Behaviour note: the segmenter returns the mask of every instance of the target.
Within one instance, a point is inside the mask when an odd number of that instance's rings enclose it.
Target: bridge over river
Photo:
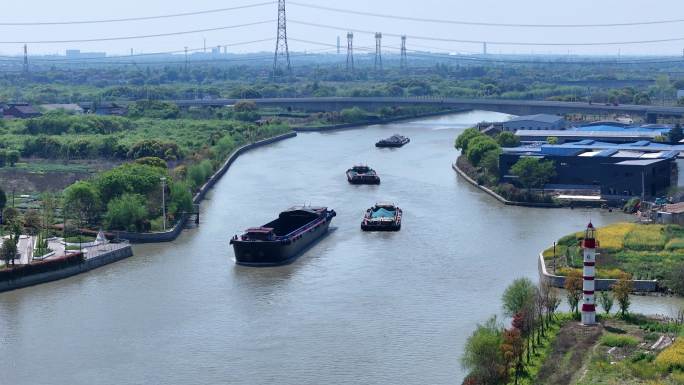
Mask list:
[[[626,114],[643,116],[650,123],[655,123],[658,117],[684,117],[684,107],[643,105],[621,105],[591,104],[584,102],[571,102],[523,100],[485,99],[441,98],[437,97],[327,97],[305,98],[264,98],[252,99],[258,106],[291,108],[296,110],[313,111],[332,111],[357,106],[366,109],[372,110],[387,106],[419,105],[428,106],[443,106],[458,109],[485,110],[518,115],[536,114],[540,113],[557,114],[577,113],[586,114]],[[189,107],[198,106],[215,107],[233,104],[243,99],[199,99],[197,100],[177,100],[171,101],[181,107]]]

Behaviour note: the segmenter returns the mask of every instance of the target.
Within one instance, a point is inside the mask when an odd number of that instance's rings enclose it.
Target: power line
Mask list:
[[[77,61],[84,62],[102,60],[115,60],[125,58],[147,57],[163,55],[181,54],[182,53],[204,51],[203,46],[198,48],[185,48],[181,50],[164,51],[145,53],[100,57],[69,58],[61,58],[53,59],[32,57],[32,61],[36,62],[55,63],[61,63]],[[273,41],[273,38],[267,38],[255,40],[226,44],[222,44],[225,46],[238,46],[254,44],[264,42],[269,42]],[[13,59],[17,57],[12,56],[0,55],[0,58],[8,58]]]
[[[401,20],[433,23],[450,24],[477,26],[502,27],[544,28],[582,28],[605,27],[617,27],[682,23],[684,19],[677,19],[614,23],[588,24],[532,24],[510,23],[476,22],[461,20],[452,20],[428,18],[423,18],[359,11],[344,9],[291,1],[290,4],[302,7],[363,16],[367,16]]]
[[[481,44],[485,42],[489,44],[500,45],[535,46],[596,46],[619,45],[628,45],[645,44],[684,41],[684,37],[674,38],[633,41],[609,42],[555,43],[533,42],[519,42],[480,40],[469,40],[448,38],[407,35],[413,39],[435,41],[462,43]],[[291,23],[321,28],[336,30],[350,30],[357,33],[376,34],[372,31],[356,29],[342,28],[342,27],[295,20],[290,20]],[[383,33],[388,36],[399,37],[403,36],[402,34],[390,33]]]
[[[202,29],[154,34],[146,35],[121,36],[117,37],[94,38],[84,39],[62,40],[49,40],[27,41],[0,41],[0,44],[47,44],[70,43],[97,42],[143,39],[150,38],[173,36],[216,31],[239,28],[265,24],[270,24],[276,20],[265,20],[256,22],[234,25],[203,29]]]
[[[497,58],[492,56],[486,57],[459,55],[455,55],[440,53],[427,53],[416,50],[407,50],[412,57],[437,58],[443,58],[451,60],[487,63],[526,64],[558,64],[581,65],[610,65],[655,64],[671,64],[684,63],[684,58],[680,57],[657,59],[623,60],[613,60],[609,59],[603,60],[578,60],[574,61],[565,59],[563,60],[538,60],[516,59]],[[290,40],[302,43],[331,47],[335,45],[328,43],[290,37]],[[355,47],[355,49],[359,49],[363,51],[373,52],[373,48],[369,47]],[[401,47],[389,46],[383,48],[397,51],[401,51]]]
[[[213,9],[190,12],[151,16],[108,19],[60,21],[32,22],[0,22],[0,26],[36,26],[59,25],[92,24],[97,24],[123,22],[152,20],[201,15],[216,13],[221,13],[235,10],[259,7],[274,4],[274,1],[264,2],[226,8]]]

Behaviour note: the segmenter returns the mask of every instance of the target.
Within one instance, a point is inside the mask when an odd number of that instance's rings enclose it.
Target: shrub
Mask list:
[[[115,230],[140,231],[144,229],[144,221],[147,216],[147,211],[145,205],[145,198],[138,194],[124,194],[122,196],[112,199],[107,206],[107,212],[105,216],[105,224],[108,229]]]
[[[609,333],[602,335],[600,342],[603,346],[613,347],[630,347],[637,346],[639,342],[635,337],[630,336],[626,335],[621,335]]]

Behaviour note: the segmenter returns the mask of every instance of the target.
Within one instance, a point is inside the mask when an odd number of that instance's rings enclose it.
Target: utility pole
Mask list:
[[[374,67],[375,71],[379,71],[382,72],[383,67],[382,63],[381,46],[382,35],[380,32],[376,32],[375,35],[376,45],[375,56]]]
[[[354,66],[353,45],[353,33],[348,31],[347,36],[347,51],[346,68],[348,72],[353,72],[354,70]]]
[[[407,69],[407,60],[406,39],[406,35],[402,35],[404,36],[401,36],[401,50],[400,63],[400,67],[403,71]]]
[[[206,38],[203,38],[203,51],[206,55],[207,50],[206,52]]]
[[[340,37],[338,34],[337,39],[337,55],[341,54],[340,53],[341,45]]]
[[[487,42],[483,42],[483,55],[487,55]]]
[[[285,61],[287,73],[291,72],[291,66],[287,39],[286,16],[285,0],[278,0],[278,15],[277,38],[274,57],[273,72],[274,79],[276,78],[279,67],[279,57],[283,57]]]
[[[28,75],[29,69],[28,55],[27,44],[24,44],[24,48],[23,67],[23,72]]]

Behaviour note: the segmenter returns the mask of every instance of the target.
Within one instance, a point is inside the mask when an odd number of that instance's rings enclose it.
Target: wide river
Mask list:
[[[326,133],[309,133],[250,152],[239,159],[202,204],[201,226],[185,231],[174,243],[134,246],[134,257],[76,277],[0,295],[0,384],[24,385],[233,384],[255,385],[384,384],[459,384],[464,374],[458,362],[466,339],[477,323],[500,311],[501,292],[515,277],[537,278],[536,253],[561,235],[582,229],[590,219],[598,226],[627,218],[621,214],[575,209],[533,209],[503,206],[457,177],[451,166],[457,155],[452,143],[460,131],[478,121],[504,119],[504,114],[474,112],[424,120]],[[236,266],[227,240],[239,230],[268,222],[288,206],[305,203],[330,206],[338,212],[331,233],[290,266],[275,268],[249,268]],[[393,201],[405,210],[402,232],[381,234],[360,232],[362,212],[376,201]],[[381,186],[349,186],[343,171],[355,163],[368,163],[383,177]],[[668,313],[683,302],[674,299],[635,297],[635,309],[649,313]],[[412,142],[400,150],[376,149],[373,142],[398,132],[410,137]]]

